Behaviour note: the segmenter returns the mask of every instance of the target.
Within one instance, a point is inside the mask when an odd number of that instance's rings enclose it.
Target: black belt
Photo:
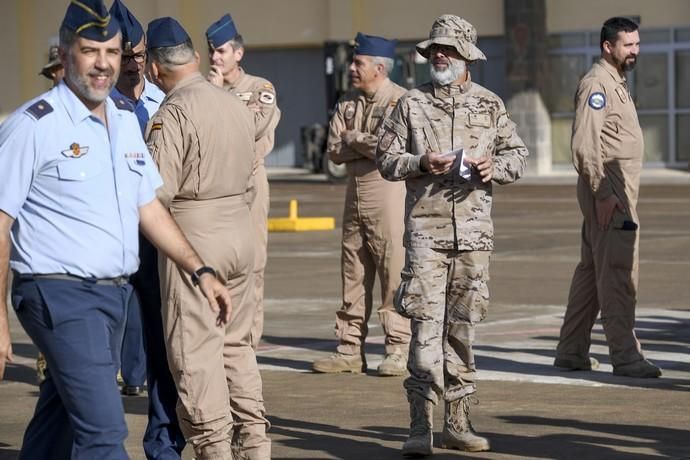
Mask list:
[[[18,274],[14,275],[22,279],[50,279],[70,281],[77,281],[94,284],[116,286],[122,286],[129,283],[129,276],[122,276],[110,278],[102,278],[82,277],[70,274],[61,274],[57,273],[55,274]]]

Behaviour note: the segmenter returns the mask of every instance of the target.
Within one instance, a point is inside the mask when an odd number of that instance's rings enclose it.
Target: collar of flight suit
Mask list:
[[[191,85],[203,81],[201,82],[207,81],[200,72],[196,72],[191,75],[185,78],[180,81],[170,90],[166,96],[166,99],[169,99],[171,95],[184,88]]]
[[[245,78],[246,74],[246,73],[240,65],[239,70],[240,73],[239,76],[232,84],[224,84],[224,89],[229,90],[227,91],[232,90],[239,86],[240,82]]]
[[[467,93],[471,89],[472,83],[471,74],[469,70],[467,72],[467,78],[465,82],[460,85],[456,85],[452,84],[448,85],[438,85],[432,82],[434,95],[437,98],[445,98],[457,96]]]
[[[387,88],[389,88],[391,84],[391,80],[387,77],[372,95],[368,95],[362,91],[360,91],[361,96],[369,103],[375,103],[384,98],[385,98],[387,92]]]
[[[617,69],[602,57],[597,63],[602,66],[612,77],[617,83],[623,84],[627,81],[625,77],[620,75]]]

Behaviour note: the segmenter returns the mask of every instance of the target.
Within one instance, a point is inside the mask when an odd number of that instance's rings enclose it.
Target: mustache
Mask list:
[[[110,70],[102,71],[91,71],[87,73],[87,76],[92,77],[98,77],[102,76],[111,77],[114,75],[114,72],[111,68]]]

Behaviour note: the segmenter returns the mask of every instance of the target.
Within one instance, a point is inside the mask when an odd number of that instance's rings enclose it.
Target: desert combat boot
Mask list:
[[[485,438],[477,435],[472,426],[469,415],[470,396],[466,396],[457,400],[445,403],[445,409],[444,426],[441,445],[442,448],[451,449],[457,449],[472,452],[490,451],[489,441]]]
[[[359,373],[366,372],[367,366],[366,360],[362,354],[349,355],[337,352],[326,358],[314,361],[313,366],[313,371],[320,373]]]
[[[405,375],[407,368],[407,361],[408,357],[406,353],[401,352],[387,353],[377,369],[378,376],[396,376]]]
[[[432,402],[421,396],[416,394],[408,395],[408,399],[410,407],[410,433],[402,448],[402,454],[406,457],[421,457],[430,455],[434,452],[432,447],[433,443],[432,420],[433,410]]]

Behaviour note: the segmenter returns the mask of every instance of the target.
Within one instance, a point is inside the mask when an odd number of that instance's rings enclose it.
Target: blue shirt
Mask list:
[[[138,237],[139,207],[150,203],[162,181],[142,139],[139,123],[131,111],[117,108],[109,97],[106,101],[107,129],[63,82],[48,92],[19,108],[0,127],[0,209],[15,219],[11,232],[12,248],[9,265],[18,272],[39,274],[66,273],[86,277],[106,278],[132,274],[138,267]],[[37,115],[36,107],[42,110]]]
[[[139,121],[142,135],[144,135],[147,123],[149,120],[158,109],[165,96],[165,94],[154,84],[145,79],[144,80],[144,88],[140,97],[139,100],[135,101],[124,95],[116,88],[113,87],[112,94],[123,97],[131,103],[134,107],[134,111]]]

